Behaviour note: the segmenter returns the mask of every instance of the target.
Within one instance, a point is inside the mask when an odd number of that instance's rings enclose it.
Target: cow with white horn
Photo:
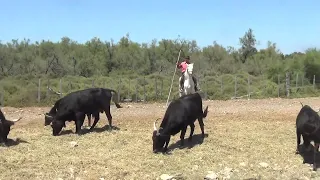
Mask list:
[[[6,118],[3,113],[1,109],[0,110],[0,140],[3,144],[3,145],[7,146],[8,140],[8,138],[7,137],[10,131],[11,126],[15,124],[17,122],[23,118],[21,117],[20,117],[16,119],[10,120],[6,119]]]
[[[170,139],[171,136],[175,135],[181,131],[180,140],[181,138],[181,146],[185,145],[184,144],[184,138],[186,131],[188,125],[191,129],[189,139],[191,142],[195,126],[194,122],[198,119],[202,133],[202,138],[204,138],[204,127],[203,118],[207,117],[208,109],[208,105],[203,112],[202,105],[202,97],[197,93],[186,95],[171,102],[168,107],[166,111],[161,124],[159,130],[157,130],[156,123],[157,119],[154,123],[154,129],[152,138],[153,142],[153,153],[162,152],[166,152],[167,150]]]

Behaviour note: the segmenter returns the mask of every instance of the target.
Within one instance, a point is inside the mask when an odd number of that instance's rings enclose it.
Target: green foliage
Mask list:
[[[161,100],[166,100],[169,90],[172,77],[180,48],[182,51],[180,61],[186,56],[190,56],[195,68],[194,72],[200,80],[201,87],[209,99],[228,99],[234,96],[246,96],[250,90],[251,98],[278,97],[278,87],[281,98],[285,96],[285,73],[290,71],[291,87],[291,97],[300,97],[304,95],[317,95],[317,89],[312,85],[314,76],[320,79],[320,51],[316,49],[308,49],[305,53],[296,52],[284,55],[277,47],[275,43],[269,42],[265,49],[256,50],[257,41],[252,29],[248,29],[240,40],[241,46],[238,50],[233,47],[224,47],[215,41],[206,47],[200,48],[195,40],[186,40],[181,38],[171,39],[153,40],[149,43],[136,43],[131,40],[129,34],[123,37],[116,44],[113,40],[105,41],[95,37],[83,44],[64,36],[59,42],[44,41],[31,43],[29,39],[15,40],[5,43],[0,43],[0,92],[3,96],[5,105],[20,106],[29,106],[37,104],[47,105],[53,103],[60,96],[47,92],[48,79],[50,79],[49,86],[57,92],[60,88],[59,82],[62,78],[61,90],[65,94],[80,89],[92,87],[92,79],[95,86],[112,88],[119,91],[122,99],[127,98],[135,100],[135,98],[142,99],[146,96],[146,101]],[[171,98],[178,98],[178,76],[175,76]],[[37,103],[38,91],[38,81],[41,77],[41,102]],[[295,87],[297,77],[299,83]],[[248,77],[250,81],[250,86],[248,86]],[[301,88],[302,84],[306,87]],[[158,92],[156,95],[156,87]]]
[[[256,39],[251,28],[249,28],[249,29],[242,38],[239,39],[240,43],[241,43],[241,47],[239,51],[240,51],[241,55],[241,60],[243,63],[247,61],[247,59],[254,55],[257,51],[256,47]]]

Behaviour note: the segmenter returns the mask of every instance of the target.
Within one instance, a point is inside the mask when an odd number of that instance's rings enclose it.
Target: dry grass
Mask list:
[[[259,178],[266,179],[300,179],[314,177],[318,177],[318,173],[313,173],[309,164],[303,164],[303,158],[299,155],[295,155],[296,138],[295,133],[295,118],[301,107],[299,101],[310,105],[316,109],[320,108],[319,98],[298,99],[285,100],[277,99],[255,100],[223,101],[205,101],[203,105],[209,105],[209,113],[205,121],[205,130],[208,136],[201,145],[197,144],[192,149],[174,149],[171,155],[152,154],[152,121],[163,115],[165,110],[164,104],[123,104],[125,108],[119,109],[112,108],[113,124],[121,130],[93,132],[79,136],[74,134],[75,126],[73,122],[68,124],[64,131],[72,130],[73,132],[56,137],[51,136],[51,127],[43,127],[44,119],[41,113],[46,112],[50,108],[23,108],[22,112],[25,118],[16,124],[9,134],[9,138],[19,138],[24,141],[8,148],[0,148],[1,157],[0,178],[5,179],[97,179],[102,178],[110,180],[117,179],[155,179],[164,173],[171,174],[182,173],[183,179],[203,179],[209,171],[219,172],[227,167],[233,169],[231,179]],[[8,118],[13,116],[20,110],[4,106],[3,110]],[[96,128],[99,129],[108,123],[104,114]],[[179,134],[171,139],[170,144],[175,144],[179,139]],[[201,132],[197,122],[195,132],[196,137]],[[77,141],[78,147],[69,146],[71,141]],[[261,162],[269,163],[269,167],[260,167]],[[189,137],[189,128],[185,136]]]

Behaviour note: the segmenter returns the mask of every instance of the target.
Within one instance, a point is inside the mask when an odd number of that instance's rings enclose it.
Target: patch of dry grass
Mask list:
[[[0,148],[0,179],[55,179],[59,178],[66,179],[97,179],[102,178],[110,180],[117,179],[155,179],[164,173],[169,174],[181,173],[185,179],[203,179],[209,171],[218,172],[227,167],[234,169],[230,175],[231,179],[261,178],[266,179],[299,179],[317,177],[319,173],[312,173],[310,165],[304,164],[301,156],[295,154],[296,139],[295,134],[295,118],[301,106],[297,99],[286,100],[276,99],[259,100],[213,101],[205,101],[204,106],[209,104],[209,113],[205,121],[205,131],[208,135],[200,145],[195,143],[194,148],[174,149],[171,155],[153,154],[151,137],[152,133],[152,124],[155,119],[162,116],[165,111],[164,104],[124,104],[125,108],[119,109],[112,108],[113,122],[120,130],[94,132],[79,136],[74,134],[75,126],[73,122],[68,124],[64,131],[72,130],[74,132],[55,137],[51,135],[51,127],[43,127],[44,119],[40,114],[46,111],[50,108],[40,108],[34,107],[21,109],[25,118],[16,124],[9,134],[9,138],[19,138],[24,141],[8,148]],[[320,108],[319,98],[299,99],[299,101],[310,105],[316,109]],[[8,117],[13,117],[18,110],[14,108],[6,107],[2,109]],[[107,124],[106,115],[101,115],[101,119],[95,128],[99,129]],[[200,129],[198,123],[196,125],[194,143],[199,139]],[[171,138],[170,146],[174,146],[179,140],[179,134]],[[76,141],[79,145],[75,147],[70,146],[70,141]],[[269,167],[260,167],[261,162],[267,163]],[[189,135],[190,129],[187,129],[186,139]]]

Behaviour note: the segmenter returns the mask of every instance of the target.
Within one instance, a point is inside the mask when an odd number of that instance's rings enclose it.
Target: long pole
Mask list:
[[[176,71],[177,67],[175,64],[175,68],[174,73],[172,79],[170,88],[169,93],[167,100],[166,106],[168,106],[168,103],[170,96],[172,88],[174,78]],[[180,58],[181,49],[180,49],[178,57],[176,64],[177,64]]]

